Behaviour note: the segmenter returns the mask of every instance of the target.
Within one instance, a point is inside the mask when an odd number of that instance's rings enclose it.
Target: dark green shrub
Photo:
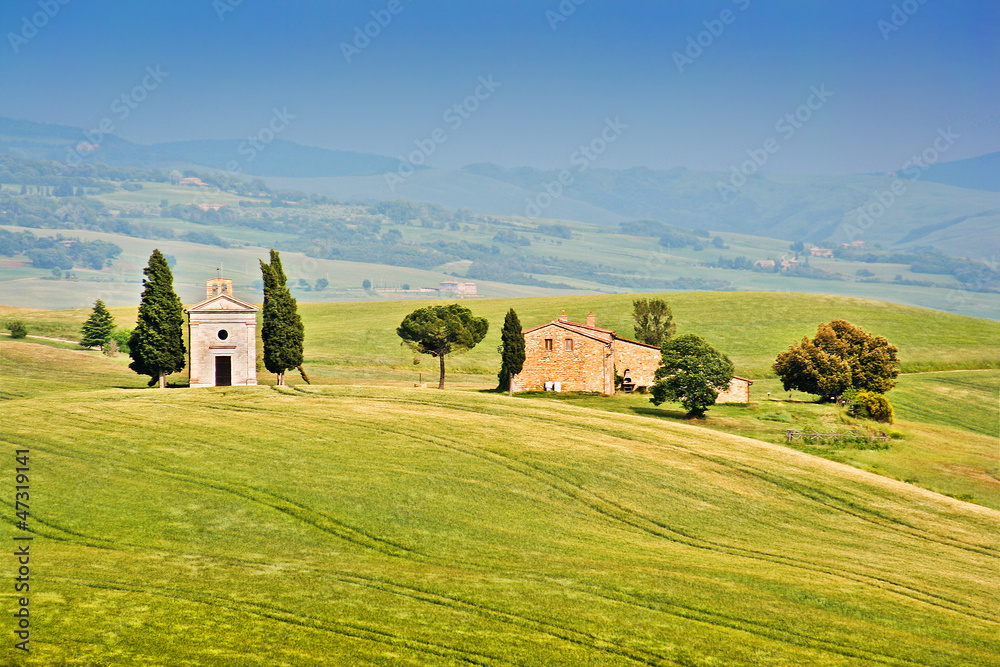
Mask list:
[[[28,331],[27,326],[20,320],[8,321],[5,326],[10,332],[11,338],[18,339],[26,338]]]

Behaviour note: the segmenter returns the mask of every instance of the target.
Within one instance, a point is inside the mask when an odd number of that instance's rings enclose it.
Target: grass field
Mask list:
[[[61,393],[4,402],[5,444],[31,450],[32,554],[32,656],[21,664],[183,664],[306,665],[310,664],[991,665],[1000,651],[998,513],[783,447],[690,426],[557,403],[463,392],[351,387],[259,389],[168,391],[118,389]]]
[[[833,404],[816,404],[808,394],[782,391],[779,380],[757,380],[752,389],[753,401],[748,405],[715,405],[703,419],[688,420],[680,404],[652,405],[646,395],[619,393],[613,397],[548,393],[538,397],[594,409],[686,423],[790,447],[921,486],[928,489],[1000,510],[1000,370],[937,372],[902,375],[897,386],[888,396],[895,408],[895,422],[891,427],[853,419]],[[886,430],[893,436],[886,447],[859,448],[837,444],[786,443],[786,429],[818,433],[839,433],[864,430],[868,427]]]
[[[492,324],[491,335],[469,354],[449,359],[449,392],[402,387],[418,372],[435,373],[429,358],[416,367],[393,331],[413,303],[303,304],[311,388],[290,375],[291,388],[144,390],[146,381],[127,370],[128,358],[0,338],[0,413],[6,450],[31,449],[32,655],[10,664],[306,665],[310,664],[991,665],[999,654],[1000,474],[997,432],[1000,370],[996,370],[999,323],[874,302],[797,294],[667,294],[682,332],[696,331],[733,356],[743,374],[765,373],[774,353],[829,319],[842,316],[897,343],[907,368],[986,369],[906,374],[891,395],[897,416],[889,449],[865,450],[779,444],[786,428],[840,430],[856,427],[836,408],[781,389],[777,379],[756,379],[750,406],[714,406],[704,420],[688,421],[676,405],[654,408],[643,395],[507,397],[491,394],[501,316],[513,304],[527,328],[556,317],[562,307],[577,321],[593,308],[600,324],[628,333],[631,296],[464,301]],[[73,338],[88,311],[41,311],[1,307],[0,320],[23,318],[35,333]],[[114,309],[121,325],[131,324],[135,309]]]

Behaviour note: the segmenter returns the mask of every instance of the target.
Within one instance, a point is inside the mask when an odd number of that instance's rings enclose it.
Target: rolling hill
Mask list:
[[[148,390],[122,356],[111,358],[48,341],[0,341],[0,398],[6,451],[29,450],[32,545],[30,601],[32,653],[17,664],[311,664],[794,665],[992,665],[1000,648],[998,511],[916,487],[917,483],[1000,507],[994,468],[997,370],[919,373],[901,377],[896,426],[902,432],[888,450],[800,451],[765,440],[785,428],[838,422],[836,407],[762,396],[776,381],[759,379],[751,406],[716,406],[705,420],[687,421],[668,405],[653,410],[643,396],[515,398],[476,391],[491,384],[500,319],[513,304],[527,327],[553,317],[564,307],[577,320],[593,308],[600,324],[627,331],[631,295],[470,302],[493,326],[489,337],[469,354],[447,359],[453,380],[445,392],[407,387],[417,369],[391,332],[412,303],[302,304],[311,387],[292,378],[289,387]],[[803,295],[684,293],[668,295],[681,331],[695,331],[729,353],[746,372],[832,316],[845,317],[897,343],[908,370],[996,367],[999,323],[861,300]],[[27,320],[35,333],[72,336],[87,312],[0,308],[0,317]],[[118,322],[127,323],[135,310],[117,308]]]
[[[30,449],[32,497],[32,654],[22,665],[70,662],[233,664],[695,665],[699,664],[840,665],[992,664],[999,650],[997,513],[778,446],[697,428],[540,401],[451,392],[380,388],[259,389],[199,391],[105,390],[51,394],[4,403],[7,448]]]

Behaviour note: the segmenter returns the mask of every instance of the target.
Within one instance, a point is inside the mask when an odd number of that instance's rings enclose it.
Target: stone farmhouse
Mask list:
[[[191,387],[231,386],[251,386],[257,384],[256,369],[256,345],[257,307],[234,297],[231,279],[215,278],[207,281],[207,298],[186,310],[189,318],[190,352],[189,362]]]
[[[588,313],[586,325],[570,321],[563,310],[557,320],[524,331],[526,357],[521,373],[512,377],[513,392],[545,390],[595,392],[610,395],[615,394],[615,373],[623,378],[623,388],[630,389],[648,388],[653,384],[655,371],[661,365],[662,355],[658,347],[619,337],[611,330],[597,327],[594,312]],[[749,403],[751,379],[735,376],[728,387],[720,391],[716,403]]]
[[[654,373],[661,363],[660,348],[619,337],[611,330],[597,327],[594,314],[589,313],[586,324],[570,322],[563,310],[558,319],[523,332],[525,337],[526,357],[521,373],[512,377],[513,390],[517,392],[543,390],[547,388],[565,391],[597,392],[607,395],[615,394],[615,373],[628,378],[636,388],[652,386]]]

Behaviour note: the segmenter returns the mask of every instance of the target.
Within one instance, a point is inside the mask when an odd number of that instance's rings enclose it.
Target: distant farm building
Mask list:
[[[189,317],[190,351],[190,387],[231,386],[249,386],[257,384],[256,371],[256,319],[257,307],[233,297],[232,279],[216,278],[207,281],[207,299],[185,310]]]
[[[475,283],[471,282],[444,281],[439,284],[440,293],[453,294],[457,296],[477,296],[477,288]]]
[[[597,327],[593,312],[588,315],[586,324],[570,322],[564,310],[558,319],[537,327],[524,331],[526,358],[521,372],[512,378],[513,390],[518,392],[551,389],[562,391],[596,392],[607,395],[615,394],[615,374],[628,378],[630,385],[636,388],[650,387],[653,383],[655,370],[661,365],[661,352],[657,347],[618,337],[614,331]]]
[[[815,257],[826,257],[833,258],[833,253],[832,249],[827,248],[811,247],[810,250],[811,255]]]
[[[208,187],[200,178],[196,177],[187,177],[179,179],[179,185],[202,187]]]
[[[754,381],[738,376],[734,376],[726,390],[720,392],[716,400],[717,403],[734,403],[747,404],[750,400],[750,386]]]
[[[764,260],[757,260],[753,263],[755,267],[766,268],[775,268],[775,261],[772,259],[766,259]]]

